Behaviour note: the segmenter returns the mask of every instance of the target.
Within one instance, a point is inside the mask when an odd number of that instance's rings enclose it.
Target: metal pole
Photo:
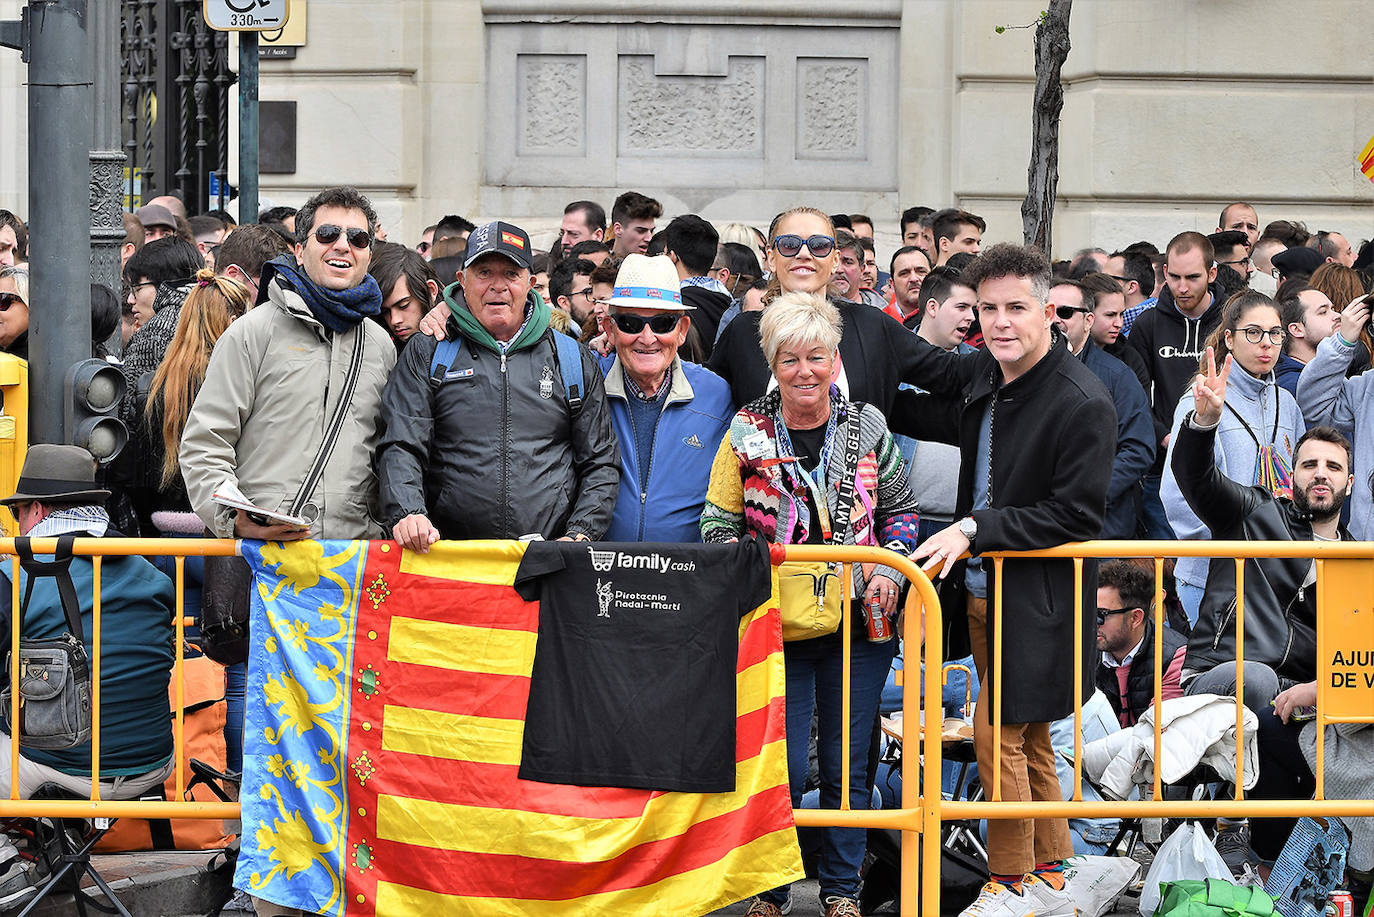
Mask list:
[[[64,377],[74,364],[91,356],[90,273],[91,249],[89,202],[92,85],[87,0],[35,0],[28,5],[29,48],[28,127],[31,287],[35,307],[30,313],[30,441],[54,444],[70,440],[63,426]]]
[[[108,286],[118,294],[120,290],[120,251],[125,233],[122,220],[123,170],[126,158],[121,148],[122,121],[120,67],[120,32],[122,4],[111,2],[98,2],[90,6],[90,35],[94,76],[90,165],[90,200],[92,256],[90,281]],[[121,340],[117,329],[111,340],[116,344]]]
[[[258,58],[258,33],[254,31],[240,31],[239,39],[239,223],[257,223],[259,205],[258,182],[259,163]]]

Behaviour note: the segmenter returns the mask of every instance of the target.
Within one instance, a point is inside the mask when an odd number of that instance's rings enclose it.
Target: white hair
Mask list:
[[[761,345],[768,364],[772,369],[781,350],[785,345],[795,349],[809,349],[818,345],[831,353],[838,347],[842,333],[842,325],[838,309],[822,295],[797,291],[780,294],[764,311],[760,324]]]

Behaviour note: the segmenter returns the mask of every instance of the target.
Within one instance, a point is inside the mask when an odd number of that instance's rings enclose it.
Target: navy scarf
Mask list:
[[[280,277],[285,284],[299,294],[316,319],[331,332],[342,333],[355,327],[366,318],[379,316],[381,310],[382,294],[376,281],[369,273],[358,286],[340,291],[330,290],[313,282],[290,255],[281,255],[264,265],[260,283],[259,303],[266,298],[266,291],[274,276]]]

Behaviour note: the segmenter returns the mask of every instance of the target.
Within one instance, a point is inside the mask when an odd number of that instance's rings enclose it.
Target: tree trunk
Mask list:
[[[1025,244],[1039,247],[1047,256],[1051,256],[1051,228],[1058,178],[1058,145],[1059,123],[1063,105],[1061,71],[1070,49],[1069,24],[1072,0],[1050,0],[1046,16],[1037,26],[1035,36],[1035,65],[1036,81],[1034,93],[1031,158],[1028,170],[1028,191],[1022,207]]]

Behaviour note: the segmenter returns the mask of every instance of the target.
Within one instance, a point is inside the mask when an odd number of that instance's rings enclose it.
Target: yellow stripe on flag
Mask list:
[[[488,585],[512,585],[526,547],[526,542],[502,540],[455,542],[440,541],[433,545],[428,553],[420,554],[404,549],[399,570],[404,574],[439,578]]]
[[[1374,181],[1374,136],[1370,140],[1366,145],[1356,159],[1360,164],[1362,172],[1372,181]]]
[[[775,886],[804,878],[794,829],[790,827],[765,835],[730,851],[720,860],[640,888],[617,890],[562,900],[507,899],[452,896],[382,881],[377,886],[376,913],[475,915],[482,917],[519,917],[536,913],[544,917],[603,917],[648,914],[706,913],[747,896],[734,890],[732,885],[748,889],[758,888],[760,875]],[[715,897],[702,897],[705,889],[719,889]]]
[[[407,707],[388,705],[384,709],[381,737],[382,750],[490,764],[518,765],[520,761],[524,721],[455,714]]]
[[[786,741],[780,740],[766,745],[760,755],[738,764],[736,790],[732,793],[702,794],[669,793],[653,797],[641,816],[615,819],[566,816],[459,805],[405,797],[380,795],[377,807],[377,837],[401,843],[465,852],[564,860],[572,848],[580,862],[607,862],[639,845],[676,837],[700,822],[736,811],[749,803],[749,795],[780,784],[785,778]]]
[[[537,635],[533,632],[468,626],[400,617],[392,617],[387,650],[390,661],[436,667],[453,670],[497,675],[528,676],[531,669]]]

